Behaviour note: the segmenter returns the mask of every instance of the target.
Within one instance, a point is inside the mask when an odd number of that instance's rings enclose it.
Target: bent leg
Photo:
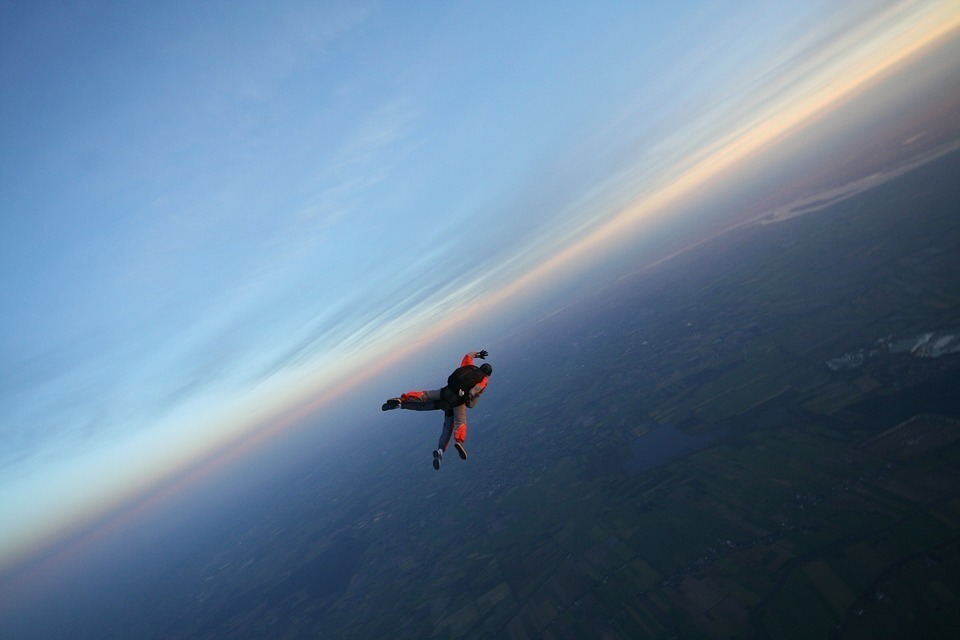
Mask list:
[[[459,405],[453,409],[453,423],[452,428],[454,435],[455,442],[461,443],[465,442],[467,430],[466,418],[467,408],[465,405]]]
[[[467,456],[466,450],[464,446],[464,442],[466,437],[466,405],[459,405],[454,411],[453,429],[454,435],[455,447],[461,459],[466,460]]]
[[[438,444],[438,448],[441,450],[446,451],[448,445],[453,431],[454,416],[452,411],[445,412],[445,417]]]

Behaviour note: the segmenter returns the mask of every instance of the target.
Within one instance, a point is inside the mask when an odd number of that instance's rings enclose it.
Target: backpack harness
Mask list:
[[[448,376],[447,387],[456,393],[460,397],[467,395],[471,389],[482,381],[486,376],[485,371],[474,365],[466,365],[458,368]]]

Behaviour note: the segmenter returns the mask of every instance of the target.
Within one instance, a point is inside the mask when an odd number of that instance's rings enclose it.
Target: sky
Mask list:
[[[0,573],[89,521],[244,439],[256,442],[327,409],[345,394],[447,339],[472,350],[493,337],[469,322],[479,316],[508,318],[540,291],[554,288],[622,246],[641,242],[659,225],[680,224],[691,205],[771,153],[887,79],[902,65],[934,56],[935,45],[958,38],[960,4],[949,1],[824,1],[726,2],[685,0],[681,2],[0,2],[0,367]],[[928,66],[953,83],[949,61],[931,59]]]

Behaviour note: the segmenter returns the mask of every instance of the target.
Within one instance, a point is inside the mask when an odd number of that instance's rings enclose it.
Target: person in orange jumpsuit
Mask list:
[[[479,367],[474,364],[474,358],[485,359],[488,354],[486,350],[466,353],[459,367],[448,378],[447,385],[440,389],[407,392],[398,397],[388,399],[382,406],[383,411],[399,408],[420,411],[443,410],[445,417],[438,444],[438,448],[433,451],[433,467],[439,471],[444,453],[453,435],[455,447],[461,459],[466,460],[467,454],[464,444],[467,430],[466,409],[474,407],[487,386],[493,367],[486,363]]]

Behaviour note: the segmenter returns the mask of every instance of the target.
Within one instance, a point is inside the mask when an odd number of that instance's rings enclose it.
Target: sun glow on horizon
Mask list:
[[[569,243],[493,293],[484,304],[495,306],[538,286],[562,273],[577,269],[579,264],[594,262],[612,246],[635,236],[639,227],[666,214],[692,196],[700,189],[819,118],[829,115],[830,111],[872,86],[899,66],[910,61],[956,34],[960,26],[960,5],[944,5],[872,35],[868,40],[851,49],[848,58],[835,62],[832,67],[811,77],[774,101],[740,126],[705,145],[698,160],[683,171],[674,173],[669,166],[660,173],[660,184],[578,240]],[[876,21],[885,28],[888,21],[886,16]]]

